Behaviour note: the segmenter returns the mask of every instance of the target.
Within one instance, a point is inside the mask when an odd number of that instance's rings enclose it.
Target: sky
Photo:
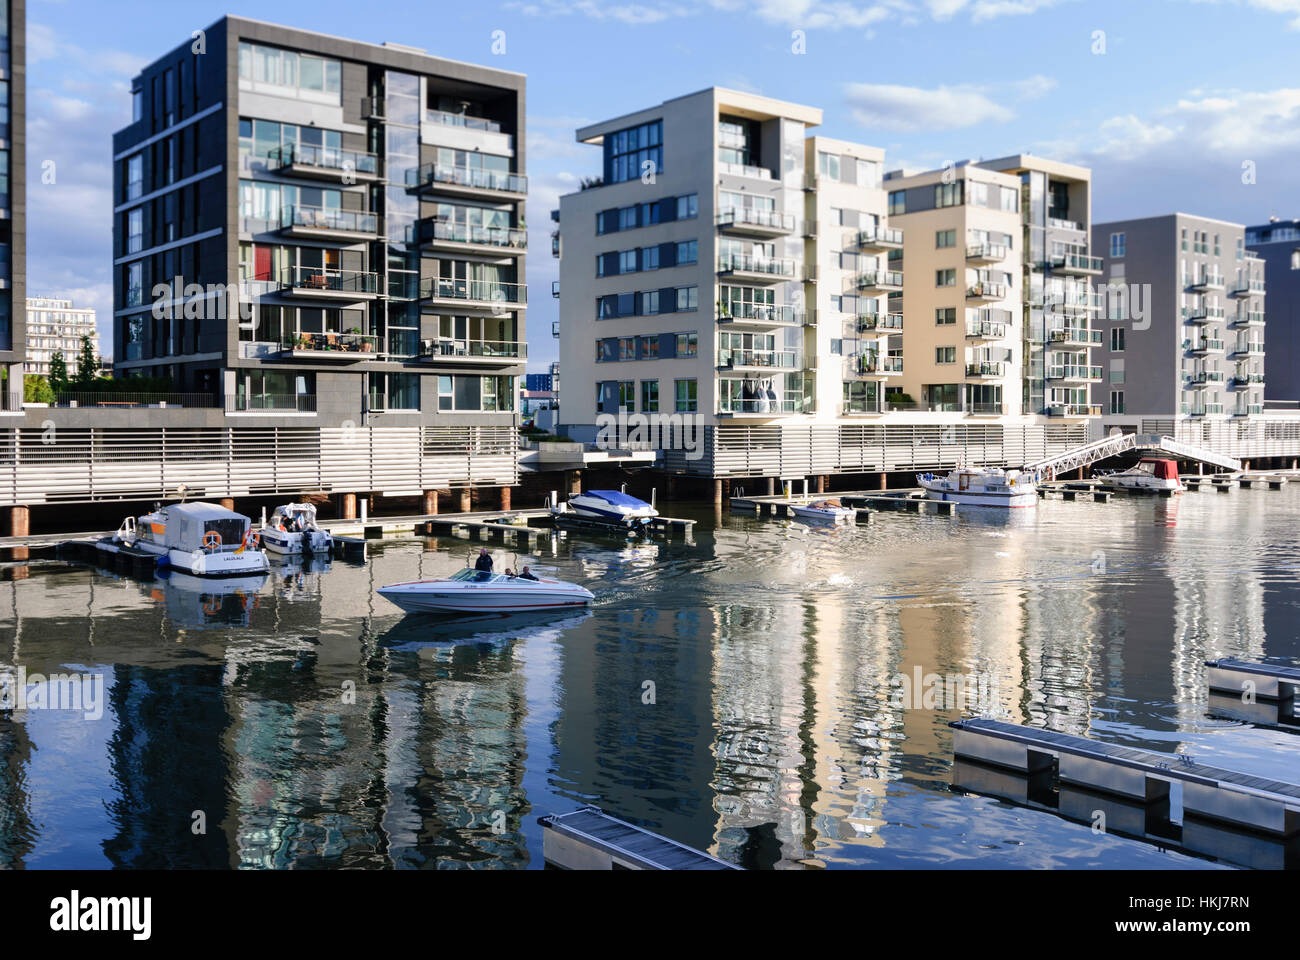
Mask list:
[[[320,0],[211,4],[198,0],[28,0],[28,295],[66,296],[97,309],[105,353],[111,343],[111,135],[130,121],[129,82],[144,65],[227,13],[379,43],[389,39],[440,56],[526,73],[530,233],[528,334],[531,370],[544,370],[558,352],[550,331],[559,306],[548,294],[559,267],[549,252],[550,210],[586,176],[600,173],[600,148],[575,143],[574,129],[716,84],[818,107],[825,112],[820,134],[884,148],[887,169],[931,169],[952,162],[1029,152],[1093,168],[1093,222],[1181,212],[1246,223],[1300,216],[1300,82],[1294,70],[1300,45],[1300,0],[553,0],[478,0],[474,3]]]

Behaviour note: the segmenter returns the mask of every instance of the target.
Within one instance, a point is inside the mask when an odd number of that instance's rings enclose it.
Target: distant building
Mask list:
[[[51,359],[56,352],[62,352],[69,375],[75,371],[83,336],[90,336],[95,357],[99,360],[100,352],[95,309],[90,307],[75,307],[70,299],[30,297],[26,301],[27,316],[26,329],[26,356],[24,362],[24,373],[49,377]]]
[[[1300,323],[1300,219],[1282,220],[1272,217],[1268,223],[1245,228],[1246,248],[1263,261],[1269,294],[1263,307],[1264,320],[1268,333],[1269,378],[1265,387],[1265,399],[1270,400],[1300,402]]]

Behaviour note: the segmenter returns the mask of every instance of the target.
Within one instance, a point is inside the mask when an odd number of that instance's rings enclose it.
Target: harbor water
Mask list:
[[[965,509],[955,518],[875,513],[868,525],[831,527],[727,513],[710,505],[672,504],[669,513],[698,520],[692,539],[633,543],[574,533],[527,554],[492,544],[498,570],[529,562],[538,572],[589,586],[598,599],[588,612],[456,621],[403,614],[374,593],[384,583],[454,573],[481,544],[449,536],[372,543],[368,563],[274,564],[270,577],[214,584],[178,574],[149,582],[50,560],[5,564],[0,589],[0,670],[20,679],[26,709],[0,711],[0,867],[542,868],[541,816],[587,803],[748,868],[1224,868],[1234,859],[1201,856],[955,786],[950,722],[977,712],[1291,782],[1300,781],[1300,736],[1210,715],[1203,660],[1226,656],[1300,663],[1300,484],[1277,490],[1202,491],[1167,500],[1121,497],[1109,503],[1047,501],[1012,518]],[[82,709],[51,709],[56,673],[84,678]]]

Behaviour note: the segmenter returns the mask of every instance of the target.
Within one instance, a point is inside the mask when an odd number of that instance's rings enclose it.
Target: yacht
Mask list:
[[[796,517],[806,520],[835,523],[852,522],[856,519],[857,514],[856,510],[846,507],[837,499],[824,499],[811,502],[804,505],[795,505],[791,507],[791,511]]]
[[[570,497],[566,503],[553,508],[552,512],[557,515],[565,515],[633,528],[648,525],[659,513],[653,505],[620,491],[612,490],[591,490]]]
[[[214,504],[195,502],[162,506],[139,518],[127,517],[114,535],[103,544],[110,549],[124,546],[155,554],[159,558],[158,565],[198,576],[246,576],[269,572],[269,565],[265,552],[259,547],[257,535],[249,518]]]
[[[589,590],[574,584],[547,578],[532,579],[473,570],[467,568],[445,579],[410,581],[385,586],[378,589],[380,595],[408,613],[431,612],[476,613],[517,613],[587,607],[595,598]]]
[[[1163,492],[1181,493],[1185,488],[1178,474],[1176,461],[1163,458],[1143,458],[1134,466],[1128,470],[1103,473],[1096,475],[1107,483],[1121,489],[1136,491]]]
[[[330,533],[317,525],[315,506],[309,503],[290,503],[277,507],[260,532],[261,544],[266,551],[282,555],[292,555],[309,554],[317,556],[332,556],[333,542]]]
[[[918,475],[917,479],[928,499],[955,502],[959,504],[1000,508],[1032,508],[1038,503],[1038,495],[1035,476],[1015,470],[1004,470],[996,468],[957,468],[944,477],[928,473]]]

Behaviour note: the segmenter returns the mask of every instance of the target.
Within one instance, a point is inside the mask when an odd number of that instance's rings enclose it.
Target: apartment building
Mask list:
[[[1300,219],[1284,220],[1273,216],[1267,223],[1246,227],[1245,242],[1248,252],[1261,259],[1268,286],[1268,294],[1263,309],[1268,336],[1269,377],[1265,385],[1265,399],[1286,405],[1282,409],[1300,410]]]
[[[169,377],[179,393],[213,397],[231,417],[310,417],[318,426],[514,426],[518,378],[524,370],[525,252],[524,76],[448,60],[403,45],[371,44],[227,16],[145,68],[132,84],[133,122],[114,136],[114,354],[116,374]],[[235,300],[220,292],[238,286]]]
[[[1265,387],[1264,314],[1265,286],[1264,262],[1246,248],[1246,228],[1240,224],[1177,213],[1170,215],[1095,224],[1092,235],[1094,248],[1104,252],[1104,276],[1108,304],[1100,353],[1107,380],[1094,386],[1093,402],[1104,406],[1108,425],[1125,416],[1180,420],[1243,417],[1262,413]]]
[[[1019,250],[1023,272],[1021,308],[1023,329],[1023,412],[1078,422],[1101,412],[1089,399],[1091,385],[1100,381],[1101,369],[1092,362],[1092,351],[1099,341],[1092,320],[1102,308],[1102,298],[1093,288],[1093,282],[1101,273],[1101,260],[1089,254],[1091,215],[1091,173],[1087,168],[1025,154],[978,162],[978,166],[1019,178],[1022,237]]]
[[[905,361],[890,410],[957,411],[973,416],[1018,416],[1022,413],[1023,348],[1020,180],[1014,176],[965,163],[918,174],[891,173],[887,178],[889,223],[900,228],[905,241],[896,262],[902,272],[901,316],[906,320]]]
[[[78,359],[81,353],[83,336],[90,336],[92,350],[97,361],[101,358],[95,308],[75,307],[72,300],[39,297],[26,299],[26,354],[24,362],[24,374],[49,377],[51,359],[55,353],[61,353],[69,376],[76,372]]]
[[[0,393],[0,411],[21,411],[23,365],[25,352],[26,248],[25,236],[26,218],[26,172],[25,0],[0,0],[0,372],[8,385]]]

